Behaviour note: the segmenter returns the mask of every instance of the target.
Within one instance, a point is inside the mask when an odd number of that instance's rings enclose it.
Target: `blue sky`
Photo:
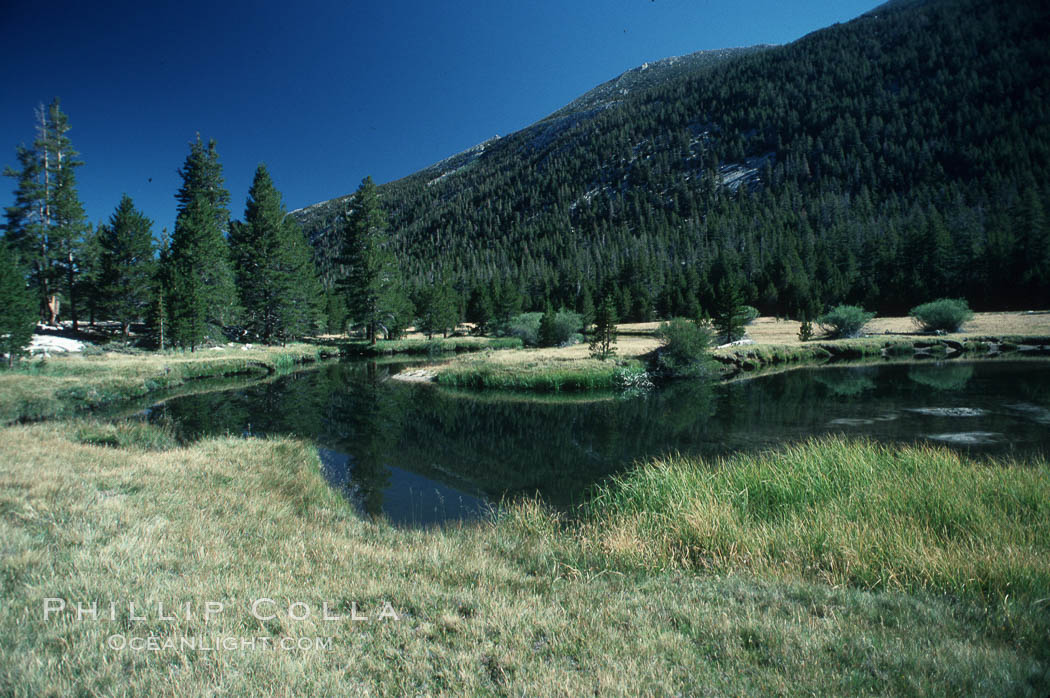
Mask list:
[[[78,171],[79,190],[91,222],[108,219],[124,191],[155,221],[155,233],[173,225],[179,168],[196,133],[217,140],[235,218],[239,218],[256,164],[265,161],[290,210],[353,191],[365,174],[383,182],[402,177],[495,135],[505,135],[548,115],[592,87],[644,62],[705,49],[788,42],[829,24],[846,21],[876,6],[878,0],[564,0],[424,2],[406,0],[321,2],[164,2],[3,0],[0,9],[0,85],[0,165],[15,165],[15,145],[33,140],[33,107],[58,95],[74,129],[69,134],[86,164]],[[0,206],[12,203],[13,179],[0,182]]]

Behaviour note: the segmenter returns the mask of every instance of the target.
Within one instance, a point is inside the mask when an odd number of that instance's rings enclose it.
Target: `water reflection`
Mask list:
[[[613,397],[586,402],[546,398],[506,399],[494,394],[472,395],[390,380],[402,365],[364,361],[328,364],[268,383],[235,390],[175,398],[152,409],[150,419],[171,421],[185,438],[215,434],[292,434],[317,442],[330,480],[368,515],[383,515],[399,523],[421,524],[480,516],[488,502],[536,493],[558,507],[580,502],[594,484],[636,462],[670,452],[710,455],[761,448],[818,434],[842,433],[890,441],[932,440],[979,453],[1029,453],[1046,450],[1050,442],[1046,425],[1050,409],[1050,362],[992,362],[969,364],[882,365],[799,370],[726,384],[682,382],[630,399]]]

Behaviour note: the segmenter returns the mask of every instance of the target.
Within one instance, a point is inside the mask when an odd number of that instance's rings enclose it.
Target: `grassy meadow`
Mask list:
[[[0,695],[723,695],[1044,695],[1050,686],[1047,510],[1050,494],[1048,464],[980,464],[940,451],[821,441],[749,460],[650,463],[613,484],[576,520],[564,520],[533,501],[512,503],[490,522],[435,530],[409,530],[363,520],[323,481],[315,448],[296,440],[220,438],[180,446],[158,427],[76,420],[0,429],[0,590]],[[163,647],[165,638],[202,636],[324,639],[306,647],[198,651]],[[100,619],[80,618],[68,608],[43,618],[47,598],[98,605]],[[111,649],[112,636],[158,639],[156,650]],[[272,599],[262,620],[250,612],[257,599]],[[205,618],[208,602],[225,604],[223,612]],[[324,620],[324,603],[341,619]],[[379,618],[387,603],[398,617]],[[349,617],[354,602],[363,621]]]
[[[754,343],[713,349],[712,354],[728,374],[787,364],[820,364],[832,359],[878,359],[884,355],[909,356],[916,353],[915,345],[936,342],[959,342],[967,352],[980,353],[987,350],[987,345],[974,339],[994,336],[1014,340],[1025,337],[1050,337],[1050,313],[1003,312],[999,313],[976,313],[963,332],[934,337],[920,334],[911,317],[875,318],[868,324],[864,338],[831,340],[818,335],[808,342],[801,342],[798,337],[800,322],[761,316],[746,327],[747,335]],[[449,387],[553,392],[592,389],[616,389],[625,383],[624,374],[636,373],[643,360],[661,345],[654,333],[661,322],[620,324],[614,360],[601,361],[591,358],[587,343],[551,348],[511,348],[445,360],[424,370],[418,370],[400,378],[415,381],[432,380]],[[943,354],[943,346],[923,350],[933,355]]]
[[[67,415],[176,388],[198,379],[235,376],[263,376],[291,369],[299,364],[314,362],[326,355],[326,349],[314,345],[296,344],[283,347],[256,346],[248,349],[240,345],[191,352],[179,351],[122,353],[110,352],[86,355],[72,354],[22,361],[14,370],[0,370],[0,424],[23,420],[36,420]]]
[[[831,695],[1047,695],[1050,679],[1050,463],[974,460],[947,450],[825,439],[710,462],[673,456],[641,464],[600,488],[585,506],[567,517],[531,500],[507,502],[486,522],[417,531],[365,519],[324,481],[315,445],[291,438],[211,438],[187,444],[163,426],[86,418],[84,410],[187,386],[204,377],[273,375],[321,358],[330,347],[293,347],[75,356],[33,360],[0,375],[0,492],[0,695]],[[656,348],[653,327],[623,326],[616,361],[594,361],[584,345],[553,349],[484,351],[409,372],[410,377],[451,386],[500,388],[525,397],[618,384],[643,370],[642,356]],[[819,343],[766,342],[739,348],[758,363],[822,360]],[[1050,336],[1044,315],[1012,314],[994,335]],[[838,353],[882,354],[882,337],[836,343]],[[748,330],[757,341],[767,323],[760,319]],[[415,351],[424,342],[411,339],[398,350]],[[65,419],[32,424],[10,423],[51,417]],[[98,615],[76,615],[78,602]],[[994,333],[970,329],[965,339]]]

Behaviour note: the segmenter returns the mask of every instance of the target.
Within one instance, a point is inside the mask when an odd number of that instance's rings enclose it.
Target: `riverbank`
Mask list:
[[[523,345],[520,338],[512,337],[461,337],[428,339],[420,337],[398,340],[385,340],[372,344],[363,340],[346,340],[338,339],[325,342],[328,346],[337,347],[342,355],[358,357],[374,357],[396,355],[432,356],[455,353],[466,353],[495,350],[521,349]]]
[[[511,504],[497,521],[443,530],[404,530],[362,520],[323,480],[315,449],[297,440],[219,438],[179,447],[151,426],[100,427],[90,421],[0,428],[0,542],[5,612],[0,619],[0,693],[17,696],[56,693],[339,695],[437,694],[622,695],[711,693],[742,695],[1042,694],[1047,688],[1048,465],[979,465],[945,452],[822,442],[749,460],[730,459],[714,469],[698,463],[652,463],[605,491],[579,523],[566,522],[536,503]],[[164,647],[171,638],[235,638],[235,650]],[[293,639],[293,649],[241,648],[246,638]],[[74,614],[76,602],[98,605],[98,619]],[[131,649],[135,639],[152,637],[156,651]],[[866,544],[881,536],[895,544],[880,548]]]
[[[977,313],[964,332],[942,335],[917,334],[910,318],[877,318],[869,323],[866,337],[840,340],[818,339],[803,342],[798,339],[799,322],[762,317],[747,326],[747,343],[718,348],[711,351],[718,374],[723,378],[775,367],[817,365],[835,361],[876,360],[882,357],[892,358],[923,357],[991,356],[1015,352],[1024,356],[1050,355],[1050,313]],[[660,322],[620,324],[616,359],[602,362],[591,358],[586,343],[554,348],[508,350],[479,356],[461,357],[432,366],[415,370],[397,379],[418,382],[432,381],[450,387],[521,390],[552,392],[575,390],[614,390],[637,383],[638,368],[660,345],[654,334]]]
[[[235,345],[192,352],[177,351],[124,353],[110,352],[86,355],[73,354],[23,361],[16,369],[0,371],[0,424],[65,416],[174,389],[198,379],[239,376],[261,377],[335,355],[330,349],[313,345],[296,344],[282,347]]]

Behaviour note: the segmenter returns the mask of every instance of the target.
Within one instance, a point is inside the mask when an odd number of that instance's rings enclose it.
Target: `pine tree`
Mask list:
[[[727,343],[735,341],[743,336],[744,318],[742,311],[743,302],[737,281],[732,275],[725,275],[719,283],[713,321],[713,325],[717,333]]]
[[[410,326],[415,315],[415,308],[402,282],[398,269],[394,265],[389,282],[380,297],[380,304],[381,312],[377,327],[383,332],[386,339],[391,340],[400,339]]]
[[[146,320],[146,333],[149,345],[157,349],[164,350],[170,343],[170,312],[168,300],[168,293],[171,286],[170,239],[167,228],[163,228],[161,232],[158,259],[155,270],[151,291],[150,305]]]
[[[26,347],[31,341],[37,318],[37,309],[31,292],[26,286],[26,276],[24,271],[16,261],[15,256],[4,241],[0,241],[0,353],[6,355],[8,366],[13,365],[14,359],[24,353]]]
[[[551,347],[557,344],[555,324],[556,316],[552,307],[548,304],[543,314],[540,319],[538,334],[538,344],[542,347]]]
[[[584,285],[577,307],[577,312],[580,314],[583,325],[585,331],[593,321],[595,316],[595,309],[592,294],[588,285]]]
[[[494,286],[493,301],[493,319],[498,323],[505,323],[512,317],[522,312],[523,299],[517,286],[509,279],[505,279]]]
[[[472,291],[466,309],[466,320],[474,325],[472,333],[478,336],[488,334],[494,313],[491,295],[487,287],[483,285],[477,285]]]
[[[82,166],[67,134],[71,126],[56,97],[46,110],[42,105],[37,110],[37,137],[31,148],[20,146],[15,150],[21,169],[6,168],[4,174],[17,180],[14,205],[7,207],[6,237],[31,269],[31,283],[37,295],[41,318],[56,321],[57,311],[48,312],[49,308],[57,308],[57,294],[59,287],[65,289],[75,330],[77,325],[77,296],[76,292],[77,252],[82,237],[89,229],[76,189],[75,168]]]
[[[125,193],[107,224],[98,231],[99,261],[98,291],[102,305],[110,317],[120,322],[123,336],[127,339],[131,322],[143,318],[150,306],[153,294],[153,283],[156,272],[152,231],[152,221],[134,207],[132,199]]]
[[[405,312],[411,313],[406,294],[402,291],[394,257],[388,246],[386,231],[386,217],[381,207],[372,177],[366,177],[357,190],[345,224],[345,241],[343,253],[337,262],[347,268],[346,276],[340,283],[347,300],[347,307],[352,318],[365,326],[368,342],[375,344],[378,332],[385,319],[387,329],[403,329],[411,319],[405,317]]]
[[[35,293],[40,321],[48,320],[46,311],[51,290],[52,268],[46,233],[49,220],[47,213],[47,198],[42,172],[42,161],[35,149],[20,145],[15,149],[20,169],[6,167],[3,175],[17,179],[14,195],[14,205],[6,207],[5,240],[18,254],[22,261],[30,267],[30,285]]]
[[[228,193],[223,187],[223,179],[214,140],[205,147],[198,134],[197,141],[191,144],[191,151],[179,173],[183,178],[183,184],[176,196],[179,206],[167,263],[169,267],[164,276],[169,285],[165,292],[170,318],[170,335],[172,343],[193,350],[211,334],[232,322],[238,313],[237,295],[229,258],[229,248],[225,236],[229,224]]]
[[[101,275],[100,258],[102,250],[99,241],[99,235],[106,226],[101,222],[86,233],[78,250],[77,296],[83,308],[88,314],[90,324],[93,328],[103,311],[102,300],[100,293]]]
[[[616,327],[618,320],[616,305],[612,295],[606,295],[597,308],[595,315],[593,336],[589,346],[592,356],[599,359],[604,360],[612,356],[616,353],[615,343],[617,338]]]
[[[417,316],[416,329],[431,338],[437,332],[447,337],[449,330],[454,330],[459,320],[458,301],[455,292],[447,282],[426,286],[420,292],[417,307]]]
[[[51,216],[52,226],[49,232],[49,242],[53,245],[56,258],[56,272],[60,273],[65,287],[73,330],[78,330],[77,259],[84,235],[90,231],[84,210],[76,190],[75,168],[83,165],[66,134],[70,129],[68,118],[59,107],[59,101],[56,97],[48,109],[47,132],[43,142],[43,147],[55,169]]]
[[[312,330],[316,324],[322,300],[321,289],[306,240],[297,224],[289,218],[265,165],[258,165],[247,201],[244,222],[231,225],[230,245],[246,330],[265,343],[302,335]]]
[[[215,252],[213,223],[214,219],[213,208],[204,196],[198,196],[190,201],[177,218],[168,262],[170,266],[167,276],[170,285],[164,290],[168,300],[169,334],[171,343],[194,351],[206,338],[209,312],[214,296],[207,277],[201,273],[200,266],[206,264],[204,260],[207,255]]]

